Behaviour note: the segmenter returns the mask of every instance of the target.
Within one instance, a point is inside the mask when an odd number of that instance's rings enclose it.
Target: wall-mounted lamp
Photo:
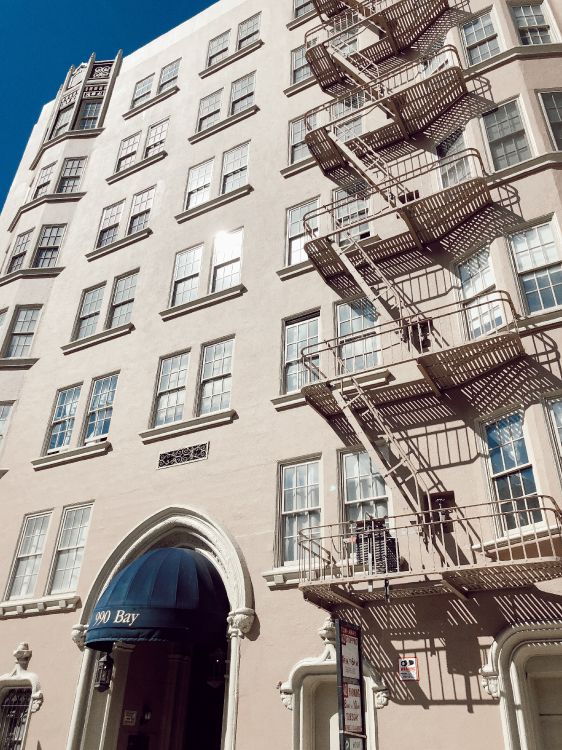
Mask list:
[[[98,659],[96,671],[94,687],[100,693],[108,690],[110,686],[113,667],[114,663],[110,653],[103,653]]]

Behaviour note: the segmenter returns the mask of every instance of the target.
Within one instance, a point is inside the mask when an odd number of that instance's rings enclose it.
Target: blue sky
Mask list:
[[[120,47],[127,54],[212,4],[212,0],[100,0],[94,2],[59,0],[0,0],[2,19],[0,26],[0,49],[2,53],[4,73],[0,101],[0,142],[2,150],[0,161],[0,207],[3,204],[29,135],[43,104],[54,97],[70,66],[87,60],[93,51],[99,59],[112,59]]]

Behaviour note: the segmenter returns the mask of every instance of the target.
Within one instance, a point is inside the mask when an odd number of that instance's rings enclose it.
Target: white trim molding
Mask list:
[[[89,618],[102,592],[118,572],[142,554],[156,547],[186,547],[195,549],[210,560],[221,575],[230,604],[227,635],[230,643],[229,668],[225,698],[222,750],[235,750],[241,640],[251,632],[255,617],[253,593],[250,577],[241,552],[230,534],[201,512],[186,506],[176,506],[163,509],[147,518],[125,537],[109,556],[96,577],[85,599],[80,621],[72,630],[72,639],[84,653],[70,728],[67,750],[89,750],[93,748],[114,746],[109,736],[100,737],[100,732],[107,736],[108,721],[112,690],[102,694],[92,690],[96,663],[96,651],[84,648]]]
[[[482,687],[494,698],[499,700],[506,750],[538,750],[535,722],[533,714],[533,704],[525,676],[525,664],[533,656],[562,656],[562,622],[524,624],[508,627],[496,637],[490,648],[487,662],[480,671]]]
[[[11,672],[0,675],[0,692],[15,687],[31,687],[30,714],[38,711],[42,706],[44,699],[38,676],[34,673],[27,670],[33,653],[28,643],[23,642],[18,645],[13,653],[16,663]],[[22,747],[26,744],[23,742]]]

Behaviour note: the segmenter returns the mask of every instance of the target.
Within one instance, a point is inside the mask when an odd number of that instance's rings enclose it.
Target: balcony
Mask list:
[[[360,86],[328,103],[310,110],[305,116],[307,145],[325,174],[329,177],[335,166],[344,167],[348,161],[347,152],[351,151],[360,159],[372,152],[379,152],[388,163],[405,151],[413,151],[415,146],[397,148],[401,142],[422,134],[436,142],[441,142],[464,126],[469,118],[474,116],[475,110],[488,100],[486,86],[482,81],[471,82],[470,92],[455,47],[447,46],[422,61],[408,62],[397,70],[380,76],[376,82]]]
[[[306,598],[327,609],[348,604],[360,608],[388,599],[451,593],[464,598],[474,592],[523,587],[562,576],[561,510],[554,499],[546,496],[534,495],[513,499],[506,499],[493,504],[485,503],[379,518],[308,528],[299,532],[298,547],[300,589]]]
[[[307,384],[302,387],[302,393],[313,407],[329,421],[346,419],[345,406],[351,407],[365,430],[371,431],[377,427],[372,413],[377,404],[398,400],[400,391],[406,383],[414,382],[412,376],[426,384],[426,392],[438,393],[471,381],[521,356],[524,352],[517,326],[517,315],[509,295],[502,291],[492,291],[469,299],[446,304],[426,312],[380,323],[358,334],[325,341],[302,349],[303,378]],[[386,386],[389,379],[393,385]]]
[[[305,36],[306,54],[307,60],[321,88],[331,95],[337,95],[362,82],[376,81],[381,67],[388,67],[394,57],[417,44],[416,54],[422,55],[435,46],[436,34],[431,32],[431,28],[439,22],[438,36],[443,36],[445,31],[457,22],[454,9],[464,7],[466,0],[426,0],[423,4],[416,0],[399,0],[395,2],[341,2],[317,0],[315,4],[319,12],[331,16],[323,24],[312,29]],[[334,15],[334,11],[341,7],[342,11]]]

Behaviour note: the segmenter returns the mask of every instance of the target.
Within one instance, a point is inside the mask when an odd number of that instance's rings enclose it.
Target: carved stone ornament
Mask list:
[[[76,100],[77,94],[77,89],[68,93],[61,97],[59,110],[60,109],[64,108],[70,105]]]
[[[481,680],[481,686],[491,697],[496,698],[500,698],[499,681],[499,675],[486,671],[484,667],[480,670]]]
[[[106,84],[101,84],[99,85],[87,85],[84,89],[83,95],[83,99],[90,98],[99,98],[103,97],[106,89]]]
[[[19,686],[29,684],[32,691],[30,709],[31,713],[38,711],[42,706],[44,698],[37,674],[28,671],[28,667],[32,656],[32,652],[28,643],[23,642],[18,645],[13,653],[16,663],[12,671],[0,676],[0,687],[4,687]]]
[[[387,687],[376,687],[373,692],[374,697],[374,701],[376,709],[381,709],[387,706],[389,702],[389,691]]]
[[[78,624],[73,626],[71,636],[72,640],[81,651],[85,649],[85,641],[87,630],[87,625],[82,624]]]
[[[294,695],[292,690],[286,688],[280,687],[280,694],[281,700],[284,705],[288,710],[292,711],[294,706]]]
[[[91,77],[95,79],[100,79],[109,78],[110,73],[111,69],[111,65],[101,65],[97,66],[95,65],[93,69]]]
[[[254,622],[255,614],[254,610],[249,608],[241,608],[243,609],[234,610],[230,612],[227,618],[228,628],[228,637],[230,638],[235,637],[242,638],[246,636],[250,631]]]
[[[335,624],[332,618],[329,616],[318,631],[321,639],[327,644],[335,645],[336,637],[336,631]]]

